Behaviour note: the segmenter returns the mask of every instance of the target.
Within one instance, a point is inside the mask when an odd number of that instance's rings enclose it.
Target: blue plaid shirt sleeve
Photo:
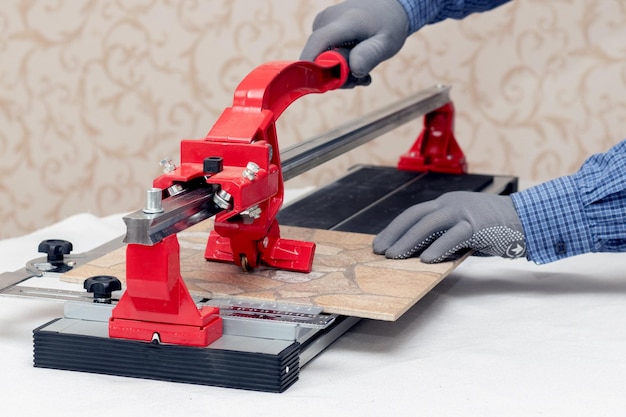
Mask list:
[[[398,0],[405,10],[409,19],[409,33],[414,33],[425,25],[435,23],[449,18],[456,19],[461,19],[473,13],[487,11],[506,3],[511,0]]]
[[[551,262],[567,257],[589,252],[626,252],[626,140],[616,145],[606,153],[594,155],[585,162],[578,172],[572,175],[559,178],[511,195],[522,224],[526,238],[528,259],[539,264]]]

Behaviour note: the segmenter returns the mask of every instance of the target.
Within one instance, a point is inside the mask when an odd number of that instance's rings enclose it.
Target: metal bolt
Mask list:
[[[255,205],[241,212],[243,213],[240,213],[254,219],[258,219],[260,216],[262,212],[261,208],[257,205]]]
[[[248,162],[248,163],[242,174],[243,177],[248,179],[249,181],[253,181],[260,169],[259,165],[253,162]]]
[[[145,206],[143,212],[147,214],[151,214],[162,213],[164,210],[162,204],[162,190],[158,188],[149,188],[146,192]]]
[[[231,200],[232,200],[232,196],[227,192],[223,190],[219,190],[213,197],[213,200],[217,206],[223,209],[228,210],[232,207]]]
[[[179,184],[175,184],[167,188],[168,193],[170,196],[174,196],[181,193],[185,190],[183,186]]]
[[[173,163],[171,158],[167,157],[167,158],[162,159],[159,164],[163,167],[163,171],[164,173],[168,173],[173,171],[176,169],[176,165]]]

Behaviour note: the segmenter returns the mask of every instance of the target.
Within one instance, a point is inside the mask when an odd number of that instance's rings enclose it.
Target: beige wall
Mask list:
[[[0,231],[0,238],[22,234],[81,211],[102,215],[141,208],[144,191],[160,172],[159,160],[168,154],[177,160],[180,138],[203,138],[223,109],[230,105],[232,94],[239,81],[256,66],[271,60],[297,59],[316,13],[333,1],[307,0],[88,1],[60,0],[0,1]],[[374,70],[372,87],[305,97],[288,109],[278,121],[279,140],[283,148],[435,83],[450,84],[457,111],[456,135],[467,155],[471,172],[511,174],[537,182],[573,172],[590,153],[603,151],[626,136],[626,6],[621,0],[517,0],[495,11],[457,22],[449,21],[425,29],[410,38],[399,56]],[[324,183],[358,162],[394,164],[398,155],[408,147],[421,126],[419,120],[288,184],[292,187]]]

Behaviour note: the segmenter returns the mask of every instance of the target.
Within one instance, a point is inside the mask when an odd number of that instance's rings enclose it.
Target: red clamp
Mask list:
[[[181,141],[181,163],[179,167],[155,179],[154,186],[164,190],[177,184],[182,187],[197,180],[218,186],[217,201],[224,210],[216,215],[214,229],[209,238],[205,255],[206,259],[236,263],[247,270],[262,265],[310,273],[316,244],[281,238],[276,216],[283,202],[284,188],[275,123],[280,114],[294,101],[305,94],[320,93],[341,87],[349,76],[349,67],[341,53],[331,51],[321,54],[315,61],[275,62],[262,65],[251,72],[236,89],[232,107],[225,109],[205,139]],[[197,308],[180,274],[180,246],[174,233],[153,245],[128,244],[126,256],[126,291],[114,309],[109,324],[109,337],[195,346],[207,346],[222,335],[222,323],[218,309],[210,307]]]
[[[467,173],[467,163],[464,155],[454,136],[453,130],[454,126],[454,107],[452,103],[448,103],[424,116],[424,128],[409,151],[401,156],[397,166],[399,170],[416,171],[429,171],[456,174]]]

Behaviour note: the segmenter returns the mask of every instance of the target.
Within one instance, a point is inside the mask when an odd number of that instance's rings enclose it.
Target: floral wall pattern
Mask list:
[[[335,1],[325,0],[11,0],[0,3],[0,222],[0,239],[23,234],[81,211],[102,215],[135,210],[143,206],[144,191],[161,171],[158,162],[166,155],[177,161],[180,138],[203,138],[224,108],[229,106],[236,86],[253,68],[268,61],[297,59],[310,31],[315,14]],[[493,11],[430,26],[411,36],[398,56],[374,69],[372,86],[303,97],[278,119],[279,139],[282,149],[439,82],[450,86],[457,111],[455,134],[466,154],[471,172],[515,175],[529,181],[541,181],[575,172],[585,158],[626,138],[626,4],[618,0],[515,0]],[[324,184],[359,162],[392,165],[410,145],[422,126],[419,119],[288,183],[288,188]]]

